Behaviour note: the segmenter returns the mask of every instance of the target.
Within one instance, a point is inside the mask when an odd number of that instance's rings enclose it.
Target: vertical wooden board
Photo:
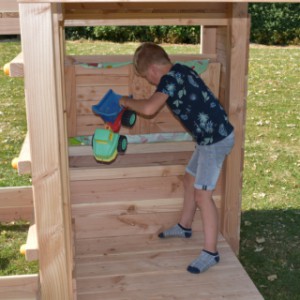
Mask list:
[[[74,252],[74,240],[71,209],[70,194],[70,188],[69,184],[70,180],[69,175],[68,145],[67,134],[67,105],[65,83],[64,72],[65,50],[65,32],[61,22],[62,4],[55,4],[53,7],[53,13],[54,47],[56,63],[56,77],[57,97],[59,136],[60,153],[61,177],[63,182],[62,187],[62,208],[63,214],[64,232],[66,260],[68,276],[68,292],[72,294],[73,299],[76,298],[75,291],[75,281],[73,277],[74,265],[74,260],[73,256]]]
[[[201,29],[201,54],[215,54],[216,52],[216,41],[217,41],[216,37],[217,29],[216,27],[212,27],[202,26]]]
[[[235,145],[231,153],[226,160],[226,167],[224,199],[222,210],[222,220],[221,229],[222,233],[236,254],[239,250],[240,226],[242,183],[243,156],[244,148],[246,94],[247,82],[247,72],[249,40],[249,22],[247,10],[248,6],[247,3],[232,3],[231,19],[228,34],[230,37],[228,40],[228,77],[226,95],[226,103],[229,114],[229,118],[235,129]]]
[[[221,63],[210,63],[208,67],[208,70],[200,75],[200,76],[216,97],[219,98],[220,82]]]
[[[57,103],[63,99],[60,74],[62,70],[62,60],[54,43],[59,43],[57,35],[54,39],[53,34],[59,35],[52,25],[57,26],[58,19],[52,20],[55,6],[47,3],[41,4],[23,4],[19,5],[22,36],[22,44],[25,68],[26,108],[31,147],[33,192],[35,211],[35,219],[37,226],[37,232],[40,254],[39,260],[41,284],[41,299],[72,299],[72,274],[69,242],[70,238],[69,226],[70,220],[67,219],[64,209],[68,209],[68,201],[65,188],[68,184],[66,170],[66,148],[64,144],[67,140],[65,130],[62,123],[63,115],[62,104]],[[31,42],[34,36],[34,43]]]
[[[75,69],[72,63],[73,62],[68,59],[66,59],[65,66],[65,88],[66,102],[67,116],[67,120],[68,136],[76,136],[76,126],[77,122],[76,105],[76,86]]]

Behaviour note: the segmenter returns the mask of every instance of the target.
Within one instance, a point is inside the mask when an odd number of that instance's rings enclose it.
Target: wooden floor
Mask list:
[[[142,300],[159,299],[164,300],[173,299],[184,300],[192,299],[211,300],[216,299],[247,300],[263,299],[224,239],[220,235],[219,250],[221,257],[220,263],[201,275],[190,274],[186,270],[187,265],[198,255],[203,235],[197,231],[191,239],[166,239],[162,240],[152,235],[112,237],[95,240],[81,239],[77,245],[76,271],[77,277],[77,294],[78,300],[102,299],[109,300]]]
[[[190,274],[186,270],[188,264],[199,255],[203,242],[202,225],[199,211],[196,212],[193,228],[193,237],[189,239],[159,239],[156,235],[164,229],[174,225],[179,218],[182,207],[183,186],[182,181],[186,163],[190,153],[173,153],[134,154],[126,154],[111,165],[98,165],[92,157],[72,157],[70,161],[72,214],[74,222],[75,246],[75,264],[77,300],[184,300],[197,299],[206,300],[225,299],[250,300],[263,299],[222,236],[219,237],[219,250],[221,257],[220,263],[201,275]],[[220,213],[220,206],[222,177],[218,184],[214,199]]]

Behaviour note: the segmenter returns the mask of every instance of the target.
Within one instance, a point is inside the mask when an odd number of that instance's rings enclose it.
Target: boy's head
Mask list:
[[[167,65],[171,64],[170,58],[164,49],[155,43],[147,42],[139,46],[136,50],[133,59],[133,63],[134,67],[138,74],[142,75],[140,76],[145,76],[146,73],[151,65]]]

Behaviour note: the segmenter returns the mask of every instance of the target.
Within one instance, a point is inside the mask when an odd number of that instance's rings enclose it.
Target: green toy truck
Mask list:
[[[92,140],[92,144],[93,152],[94,156],[97,161],[106,162],[112,162],[117,157],[118,153],[124,153],[127,148],[127,140],[126,136],[115,133],[111,130],[103,129],[96,129]]]

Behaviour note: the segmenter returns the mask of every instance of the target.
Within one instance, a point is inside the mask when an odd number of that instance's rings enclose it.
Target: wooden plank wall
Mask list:
[[[19,20],[18,5],[17,0],[0,0],[0,35],[7,35],[20,34],[20,25]]]
[[[133,57],[127,56],[103,56],[77,57],[79,56],[67,59],[66,70],[66,87],[68,119],[68,136],[85,135],[92,135],[95,129],[104,125],[103,120],[92,112],[91,106],[99,102],[105,93],[111,88],[117,93],[124,95],[133,95],[134,98],[141,99],[149,97],[156,88],[150,85],[142,78],[136,75],[133,70],[132,65],[128,65],[120,68],[100,69],[93,69],[84,67],[77,63],[112,61],[110,62],[126,61],[131,61]],[[122,134],[137,134],[167,132],[184,132],[185,130],[182,126],[171,114],[168,108],[164,107],[154,118],[148,119],[138,117],[137,122],[133,129],[122,128]],[[203,75],[203,78],[214,93],[218,96],[219,90],[220,64],[215,62],[211,62],[208,69]],[[203,59],[203,56],[190,56],[184,55],[183,60]]]
[[[36,300],[40,299],[39,296],[39,274],[32,274],[30,275],[24,275],[4,276],[0,276],[0,299],[7,300],[9,299],[14,300],[21,299],[32,300]]]
[[[33,221],[33,202],[32,187],[28,186],[29,187],[8,187],[0,189],[0,222],[11,222],[16,220]]]

